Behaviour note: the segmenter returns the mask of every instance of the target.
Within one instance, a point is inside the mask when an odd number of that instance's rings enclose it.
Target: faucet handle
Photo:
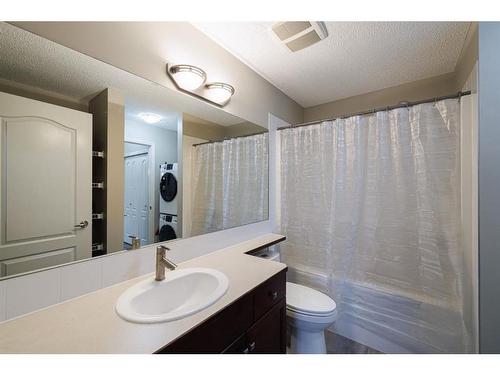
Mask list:
[[[166,247],[168,246],[163,245],[159,245],[158,247],[157,245],[156,251],[157,249],[157,254],[161,254],[163,255],[167,252],[165,251],[170,251],[170,248]]]

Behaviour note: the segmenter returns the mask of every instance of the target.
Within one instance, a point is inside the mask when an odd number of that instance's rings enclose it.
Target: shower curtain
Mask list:
[[[459,240],[460,209],[459,134],[460,119],[459,100],[451,99],[433,103],[379,112],[369,116],[356,116],[309,126],[285,129],[280,132],[281,148],[281,216],[282,230],[287,239],[281,247],[283,260],[290,267],[289,278],[324,291],[336,300],[339,312],[337,327],[359,327],[401,352],[466,352],[470,350],[470,339],[464,326],[462,308],[464,273],[462,262],[463,255]]]
[[[235,138],[222,141],[198,145],[195,149],[193,179],[194,183],[193,194],[193,224],[192,229],[193,235],[201,234],[242,225],[268,219],[268,137],[267,133],[255,135]]]

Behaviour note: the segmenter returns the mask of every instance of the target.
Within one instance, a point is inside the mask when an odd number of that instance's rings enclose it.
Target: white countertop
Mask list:
[[[198,257],[179,264],[179,269],[193,267],[209,267],[223,272],[229,278],[229,288],[225,295],[213,305],[202,311],[186,318],[170,322],[151,324],[134,324],[121,319],[114,310],[116,300],[125,290],[139,281],[155,277],[153,273],[123,282],[97,291],[0,324],[0,353],[153,353],[218,312],[269,278],[287,268],[284,264],[245,254],[250,251],[283,240],[284,236],[275,234],[266,234],[251,240]]]

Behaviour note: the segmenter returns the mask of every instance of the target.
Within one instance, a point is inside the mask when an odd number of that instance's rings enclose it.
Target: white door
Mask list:
[[[124,242],[131,244],[130,236],[138,236],[141,240],[141,245],[149,244],[149,177],[148,173],[149,169],[149,155],[146,153],[141,154],[125,157],[125,203],[124,214],[125,218],[124,229]]]
[[[92,118],[90,114],[0,92],[0,275],[5,276],[91,257],[92,163]],[[89,223],[80,227],[75,226],[85,222]]]

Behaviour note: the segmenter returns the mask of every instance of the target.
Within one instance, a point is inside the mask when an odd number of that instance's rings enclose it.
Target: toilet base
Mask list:
[[[287,282],[287,306],[286,310],[288,331],[290,332],[290,353],[305,354],[327,354],[324,331],[334,323],[337,317],[337,313],[335,301],[326,295],[313,289],[297,284]]]
[[[293,354],[327,354],[326,348],[324,331],[307,331],[302,329],[298,329],[290,325],[287,327],[290,331],[290,345],[288,353]]]

